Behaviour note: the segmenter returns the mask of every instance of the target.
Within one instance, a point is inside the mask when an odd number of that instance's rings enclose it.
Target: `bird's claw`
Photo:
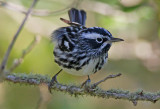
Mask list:
[[[81,84],[81,88],[82,87],[89,85],[91,82],[90,78],[89,78]]]
[[[56,75],[54,76],[53,76],[51,81],[48,86],[48,89],[50,93],[52,93],[51,90],[52,86],[56,83],[58,83],[57,79],[57,75]]]
[[[49,84],[48,87],[49,92],[52,93],[51,90],[52,86],[56,83],[58,83],[57,79],[57,75],[63,70],[61,69],[58,73],[53,76],[52,79]]]

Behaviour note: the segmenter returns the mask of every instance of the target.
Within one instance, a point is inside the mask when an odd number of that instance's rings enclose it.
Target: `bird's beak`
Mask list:
[[[108,41],[113,42],[125,41],[123,39],[117,38],[112,38]]]

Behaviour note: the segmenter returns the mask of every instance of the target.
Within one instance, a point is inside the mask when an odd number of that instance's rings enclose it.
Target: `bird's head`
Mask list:
[[[92,27],[81,31],[79,37],[79,47],[81,47],[81,49],[87,52],[93,52],[93,54],[95,53],[99,55],[101,55],[105,53],[107,53],[111,46],[113,42],[125,41],[122,39],[118,38],[114,38],[111,33],[107,30],[103,28],[97,27]]]

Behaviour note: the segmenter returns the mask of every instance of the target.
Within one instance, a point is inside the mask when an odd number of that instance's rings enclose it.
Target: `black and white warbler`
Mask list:
[[[89,75],[95,73],[100,70],[107,61],[108,57],[108,52],[113,42],[123,41],[123,39],[118,38],[114,38],[111,33],[107,30],[103,28],[99,27],[91,27],[89,28],[85,27],[86,16],[86,12],[82,10],[78,10],[74,8],[70,9],[68,12],[70,20],[71,21],[69,21],[62,18],[60,19],[71,26],[66,27],[62,27],[54,31],[52,35],[52,38],[56,45],[55,46],[53,53],[55,57],[55,62],[62,68],[52,79],[51,83],[52,83],[56,80],[57,82],[56,77],[62,70],[63,69],[67,72],[74,75],[88,75],[88,81],[89,79]]]

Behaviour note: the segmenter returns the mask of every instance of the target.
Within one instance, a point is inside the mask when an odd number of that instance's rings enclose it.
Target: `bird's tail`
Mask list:
[[[74,8],[73,8],[69,10],[68,13],[69,17],[71,22],[75,22],[80,24],[84,26],[85,26],[86,18],[86,12],[83,10],[78,10]]]

